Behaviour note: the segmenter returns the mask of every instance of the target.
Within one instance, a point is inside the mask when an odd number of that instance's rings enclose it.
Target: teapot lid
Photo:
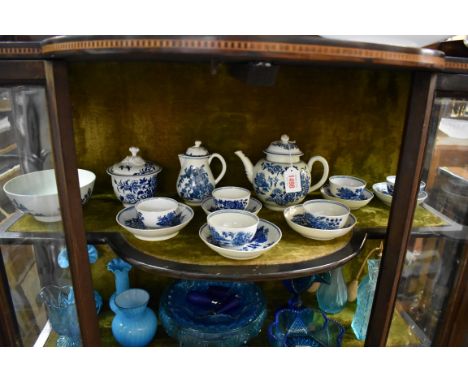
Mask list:
[[[111,175],[125,175],[130,176],[147,175],[155,173],[159,173],[162,169],[161,167],[153,162],[149,161],[145,161],[144,159],[137,155],[140,149],[136,147],[130,147],[129,150],[131,153],[131,155],[126,157],[121,161],[108,168],[107,172]]]
[[[194,146],[188,147],[184,155],[195,157],[203,157],[209,155],[208,151],[205,147],[201,146],[202,141],[196,140]]]
[[[295,141],[289,141],[289,135],[283,134],[279,140],[272,142],[264,152],[264,153],[268,154],[279,155],[287,155],[300,156],[304,154],[298,147]]]

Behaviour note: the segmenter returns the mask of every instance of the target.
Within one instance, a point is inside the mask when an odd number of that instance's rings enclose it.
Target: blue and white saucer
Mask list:
[[[193,209],[183,203],[178,203],[178,207],[176,211],[176,217],[174,223],[175,225],[169,227],[151,228],[146,228],[137,216],[137,212],[134,206],[127,207],[117,213],[116,219],[117,223],[126,230],[132,233],[137,239],[148,241],[160,241],[169,239],[177,235],[192,219],[194,215]]]
[[[352,210],[355,210],[365,206],[373,199],[374,195],[373,193],[366,189],[364,189],[363,193],[360,199],[346,199],[338,197],[332,194],[330,190],[329,186],[324,186],[320,190],[324,198],[328,200],[336,201],[340,202],[344,204]]]
[[[212,197],[208,197],[202,202],[201,206],[207,215],[210,213],[218,210],[215,205],[214,198]],[[262,203],[256,199],[251,197],[247,206],[246,211],[256,214],[260,211],[262,207]]]
[[[286,221],[290,227],[301,235],[307,238],[316,240],[325,241],[331,240],[345,235],[353,229],[357,222],[357,220],[354,215],[350,214],[346,223],[343,228],[335,229],[321,229],[309,227],[300,223],[303,219],[305,212],[303,205],[297,205],[286,208],[283,213]]]
[[[388,191],[386,182],[379,182],[381,183],[376,183],[372,186],[374,191],[377,196],[385,205],[390,206],[391,206],[392,200],[392,196]],[[418,205],[420,205],[428,196],[427,192],[425,191],[420,191],[418,195],[417,204]]]
[[[222,247],[213,243],[208,225],[206,223],[199,229],[199,236],[206,245],[219,254],[227,258],[238,260],[245,260],[254,259],[275,246],[281,239],[282,233],[279,227],[272,223],[264,219],[260,219],[257,231],[253,239],[248,243],[242,246],[236,247]]]

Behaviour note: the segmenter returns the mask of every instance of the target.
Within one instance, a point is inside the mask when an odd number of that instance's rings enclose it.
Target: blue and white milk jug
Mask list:
[[[186,204],[193,206],[198,206],[206,198],[210,196],[215,186],[223,177],[226,171],[226,163],[224,159],[220,154],[216,153],[210,155],[206,149],[201,145],[202,141],[196,141],[194,146],[188,148],[184,154],[178,154],[181,168],[176,184],[178,195],[184,200]],[[222,165],[222,171],[215,180],[210,167],[210,163],[215,158],[219,159]]]

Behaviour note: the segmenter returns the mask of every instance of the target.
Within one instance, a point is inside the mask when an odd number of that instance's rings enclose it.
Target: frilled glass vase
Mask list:
[[[347,302],[347,288],[343,278],[342,269],[341,267],[335,269],[330,272],[330,284],[323,283],[322,282],[317,292],[317,299],[320,309],[327,313],[332,314],[338,313],[343,309]]]
[[[357,307],[351,326],[357,339],[363,341],[366,337],[367,329],[371,310],[377,281],[380,263],[380,259],[370,259],[368,262],[368,273],[362,280],[358,287],[357,298]]]

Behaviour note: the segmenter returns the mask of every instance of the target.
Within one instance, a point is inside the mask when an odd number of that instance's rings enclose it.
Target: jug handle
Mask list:
[[[309,190],[309,194],[310,193],[316,190],[322,186],[326,181],[328,177],[329,173],[329,167],[328,163],[324,157],[320,156],[315,156],[311,158],[310,159],[308,163],[308,168],[311,174],[312,174],[312,167],[315,162],[319,162],[322,163],[324,170],[322,177],[316,184],[311,186]]]
[[[208,163],[211,164],[211,161],[215,158],[219,159],[222,165],[222,169],[220,174],[219,175],[215,180],[215,185],[222,179],[225,174],[227,166],[226,167],[226,163],[224,159],[221,155],[217,153],[213,153],[209,158]]]

